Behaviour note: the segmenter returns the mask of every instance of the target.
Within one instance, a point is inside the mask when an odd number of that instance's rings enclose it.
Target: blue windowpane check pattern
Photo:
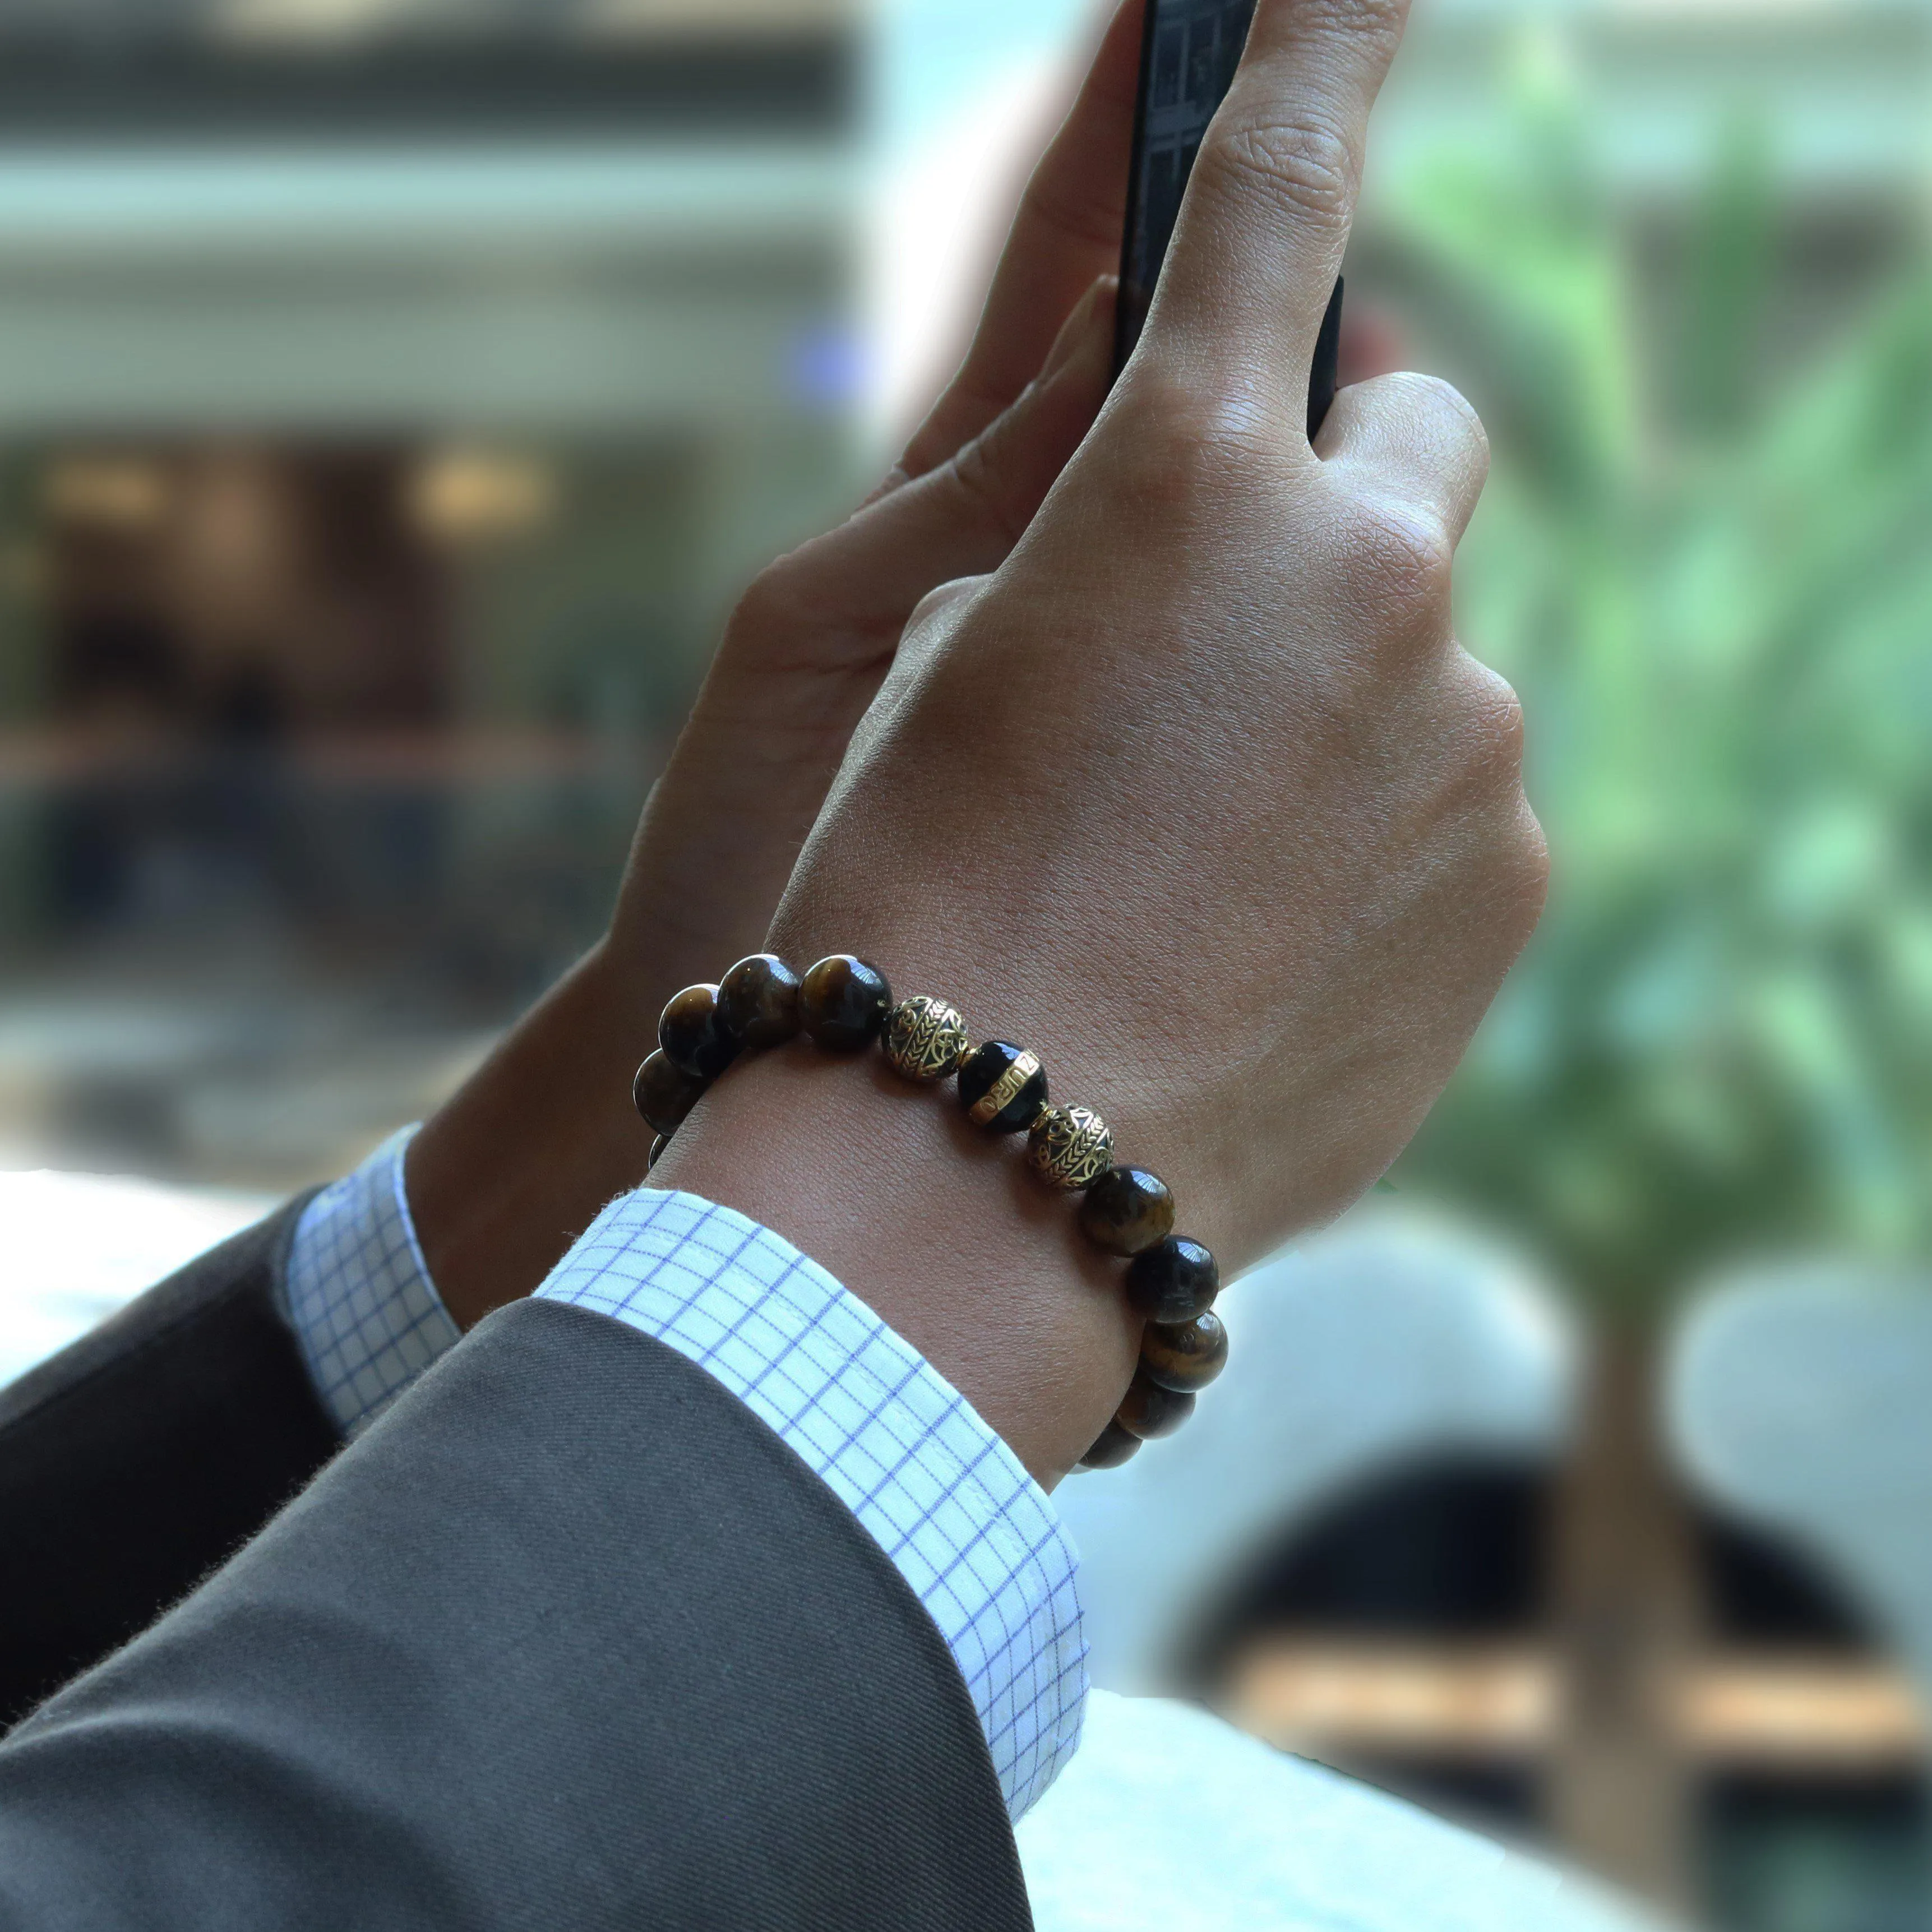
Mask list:
[[[691,1195],[643,1190],[611,1204],[552,1275],[541,1296],[610,1314],[658,1338],[710,1372],[776,1430],[846,1504],[925,1604],[958,1664],[980,1715],[1012,1817],[1024,1815],[1077,1749],[1087,1685],[1074,1556],[1048,1499],[1006,1445],[922,1357],[833,1278],[768,1228]]]
[[[842,1498],[918,1594],[952,1652],[981,1718],[1010,1814],[1017,1821],[1078,1749],[1087,1685],[1074,1555],[1049,1502],[998,1436],[916,1352],[823,1270],[766,1228],[694,1196],[643,1190],[613,1202],[553,1274],[540,1294],[624,1321],[684,1353],[752,1408]],[[317,1385],[346,1435],[363,1430],[457,1336],[422,1264],[402,1183],[405,1133],[311,1204],[298,1226],[289,1273],[290,1308]],[[442,1325],[424,1318],[425,1294]]]
[[[325,1190],[310,1203],[298,1225],[285,1279],[287,1308],[315,1388],[345,1438],[358,1436],[431,1364],[457,1343],[460,1334],[434,1288],[418,1243],[404,1189],[404,1154],[415,1129],[395,1135],[356,1172]]]

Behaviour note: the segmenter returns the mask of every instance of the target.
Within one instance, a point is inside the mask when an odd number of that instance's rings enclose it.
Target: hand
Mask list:
[[[1198,157],[1171,262],[1138,352],[1094,430],[1010,558],[989,577],[942,590],[916,616],[791,879],[771,940],[790,958],[859,950],[887,969],[900,995],[927,991],[954,1000],[976,1027],[1040,1052],[1060,1099],[1096,1105],[1114,1126],[1120,1155],[1161,1172],[1178,1196],[1184,1231],[1208,1242],[1229,1272],[1342,1209],[1384,1171],[1432,1103],[1540,910],[1546,861],[1520,785],[1520,718],[1512,692],[1459,648],[1451,632],[1450,560],[1485,479],[1487,446],[1474,414],[1447,386],[1418,376],[1386,377],[1343,393],[1316,449],[1302,428],[1312,352],[1351,222],[1369,110],[1402,29],[1400,0],[1262,0],[1244,68]],[[1069,1215],[931,1098],[811,1067],[792,1053],[733,1072],[680,1130],[662,1175],[767,1220],[862,1294],[960,1385],[1044,1480],[1064,1472],[1097,1435],[1130,1376],[1138,1334],[1111,1269],[1081,1257]]]
[[[934,586],[983,572],[1004,560],[1091,424],[1111,378],[1114,290],[1112,278],[1096,281],[1078,300],[1036,377],[1001,412],[940,462],[912,477],[903,464],[850,522],[769,567],[738,604],[694,711],[645,812],[603,952],[607,968],[628,976],[649,1039],[664,1001],[682,986],[716,978],[736,958],[760,949],[778,902],[857,724],[886,676],[910,616]]]
[[[434,1279],[461,1326],[534,1288],[606,1199],[641,1180],[650,1138],[629,1106],[627,1076],[652,1046],[657,1016],[670,994],[760,948],[773,909],[858,719],[880,686],[910,614],[937,584],[998,567],[1091,424],[1111,374],[1112,269],[1118,260],[1136,72],[1138,0],[1131,0],[1109,28],[1078,100],[1029,185],[970,354],[885,484],[846,525],[770,567],[737,607],[692,719],[646,807],[608,938],[509,1037],[476,1078],[426,1126],[408,1156],[410,1203]]]

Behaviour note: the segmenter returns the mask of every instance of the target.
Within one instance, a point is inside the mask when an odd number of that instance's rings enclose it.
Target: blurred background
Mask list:
[[[1382,1192],[1228,1298],[1237,1366],[1177,1443],[1064,1493],[1088,1563],[1096,1680],[1197,1696],[1258,1735],[1592,1868],[1728,1932],[1921,1932],[1932,1922],[1924,1688],[1932,1679],[1932,0],[1422,0],[1382,111],[1348,278],[1358,353],[1450,375],[1490,425],[1496,471],[1458,574],[1463,634],[1522,690],[1557,880],[1549,919],[1449,1096]],[[0,1376],[14,1372],[284,1191],[338,1174],[439,1098],[601,927],[637,812],[746,575],[860,494],[955,342],[1002,212],[1095,24],[1072,0],[0,0]],[[1154,1580],[1135,1526],[1190,1518]]]

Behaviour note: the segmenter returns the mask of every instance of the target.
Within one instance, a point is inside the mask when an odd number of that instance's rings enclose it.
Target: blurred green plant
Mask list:
[[[1457,1080],[1397,1174],[1404,1190],[1447,1196],[1522,1231],[1592,1299],[1636,1311],[1655,1307],[1713,1263],[1802,1246],[1888,1254],[1932,1247],[1932,276],[1910,277],[1818,363],[1771,386],[1756,380],[1776,233],[1769,152],[1748,127],[1726,135],[1699,218],[1685,319],[1662,368],[1638,366],[1630,250],[1594,182],[1581,118],[1546,72],[1525,82],[1522,112],[1495,153],[1420,169],[1392,196],[1398,252],[1492,428],[1496,472],[1458,572],[1462,632],[1522,692],[1531,723],[1531,790],[1555,856],[1550,914]]]

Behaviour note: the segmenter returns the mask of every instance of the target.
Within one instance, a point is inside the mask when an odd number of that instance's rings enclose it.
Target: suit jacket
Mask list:
[[[278,1283],[299,1204],[208,1256],[0,1398],[0,1700],[22,1719],[0,1744],[0,1928],[1005,1928],[1030,1924],[1010,1829],[979,1719],[950,1652],[899,1573],[831,1492],[752,1413],[686,1358],[623,1324],[560,1304],[524,1303],[490,1318],[352,1448],[341,1454],[282,1314]]]

